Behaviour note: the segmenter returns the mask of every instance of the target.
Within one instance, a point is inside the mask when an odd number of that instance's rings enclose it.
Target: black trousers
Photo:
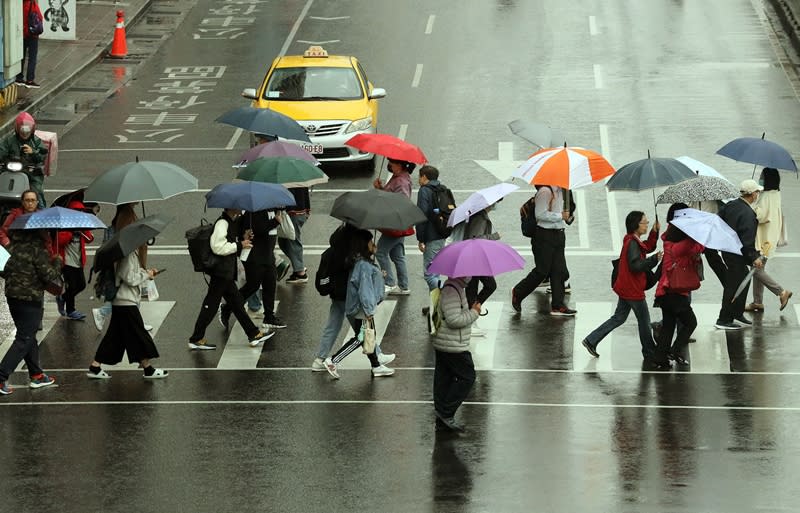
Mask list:
[[[465,290],[468,305],[472,305],[476,301],[482,304],[496,291],[497,287],[496,280],[490,276],[485,276],[483,277],[472,277]],[[479,283],[483,285],[479,293],[478,291],[478,287]]]
[[[735,300],[733,300],[734,293],[746,276],[748,272],[747,260],[742,256],[726,252],[722,252],[722,257],[727,268],[725,279],[721,308],[718,321],[728,323],[743,315],[748,294],[749,283]]]
[[[86,283],[83,268],[74,267],[65,265],[62,270],[62,273],[65,285],[65,289],[62,297],[65,302],[65,308],[67,315],[75,310],[75,297],[86,288]]]
[[[436,350],[433,389],[434,406],[436,411],[445,418],[453,417],[458,409],[470,393],[476,377],[473,360],[470,352],[452,353]]]
[[[244,301],[233,279],[227,279],[216,276],[212,276],[209,283],[207,295],[205,297],[192,334],[190,338],[191,343],[204,338],[206,329],[217,314],[222,298],[226,299],[226,304],[230,306],[231,310],[248,337],[254,337],[259,331],[244,309]]]
[[[141,360],[157,358],[159,354],[150,333],[144,327],[144,323],[138,306],[132,305],[120,306],[112,305],[112,313],[108,328],[95,354],[95,360],[101,364],[114,365],[123,360],[123,356],[126,352],[130,363],[140,362]]]
[[[277,236],[268,236],[262,248],[257,252],[253,251],[244,263],[245,275],[246,282],[238,291],[245,300],[262,288],[262,299],[266,320],[274,315],[274,307],[277,279],[276,275],[274,251]],[[231,315],[226,303],[224,307],[226,315]]]
[[[353,317],[348,317],[348,320],[354,332],[354,336],[343,344],[339,350],[331,357],[332,361],[337,365],[358,348],[362,346],[363,342],[358,338],[363,320]],[[380,367],[377,351],[366,355],[370,362],[372,368]]]
[[[662,310],[662,325],[657,343],[656,351],[658,356],[656,360],[661,362],[665,361],[669,352],[681,354],[689,342],[689,338],[696,328],[697,320],[690,303],[688,296],[677,294],[666,294],[658,299],[658,305]],[[674,343],[671,341],[677,325],[677,333]]]
[[[719,251],[714,249],[706,248],[703,253],[707,262],[723,287],[725,286],[727,268],[720,255]]]
[[[551,308],[558,308],[564,306],[564,286],[567,269],[565,257],[565,234],[563,229],[545,229],[537,226],[535,237],[531,242],[536,267],[513,288],[516,299],[519,303],[539,286],[543,280],[549,277],[552,291],[551,302]]]

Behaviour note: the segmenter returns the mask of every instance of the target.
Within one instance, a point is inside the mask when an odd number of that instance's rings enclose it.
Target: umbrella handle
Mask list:
[[[652,189],[651,190],[653,197],[654,206],[655,216],[655,222],[658,223],[658,215],[656,199],[655,195],[655,191],[656,190]]]

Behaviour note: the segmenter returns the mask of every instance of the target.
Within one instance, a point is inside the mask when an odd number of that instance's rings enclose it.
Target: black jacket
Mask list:
[[[302,214],[309,214],[311,209],[310,204],[310,193],[308,187],[293,187],[288,189],[295,199],[295,206],[287,207],[286,211],[293,215]]]
[[[755,248],[755,240],[758,223],[756,215],[750,204],[743,199],[739,198],[724,205],[718,214],[737,234],[742,244],[742,256],[750,263],[754,261],[760,256],[760,252]]]
[[[347,296],[347,283],[352,266],[349,257],[353,234],[359,230],[348,224],[344,224],[332,233],[329,239],[330,246],[333,248],[333,257],[331,261],[330,274],[333,284],[333,289],[330,295],[331,299],[345,301]]]
[[[246,266],[255,265],[266,266],[275,265],[274,256],[274,250],[277,238],[277,235],[269,235],[269,232],[277,227],[279,223],[277,219],[269,217],[268,211],[260,211],[253,213],[247,212],[236,221],[239,226],[239,239],[242,239],[246,230],[251,229],[253,232],[253,238],[251,239],[253,246],[249,256],[245,264]]]

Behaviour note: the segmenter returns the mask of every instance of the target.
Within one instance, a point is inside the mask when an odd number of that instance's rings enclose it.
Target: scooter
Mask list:
[[[19,160],[10,160],[0,165],[0,223],[3,222],[11,210],[21,206],[20,200],[22,193],[30,188],[30,184],[28,175],[25,171],[24,165]],[[29,166],[29,172],[33,171],[32,166]]]

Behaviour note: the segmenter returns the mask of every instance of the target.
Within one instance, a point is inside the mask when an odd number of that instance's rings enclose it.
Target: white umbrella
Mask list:
[[[673,224],[691,238],[708,248],[719,250],[741,255],[742,244],[736,232],[717,215],[690,208],[675,211],[671,224]]]
[[[470,218],[473,215],[477,213],[500,200],[515,190],[519,189],[519,186],[511,183],[501,183],[476,191],[471,195],[460,205],[451,212],[448,221],[448,226],[451,227]]]
[[[712,167],[688,156],[681,156],[676,159],[688,167],[700,176],[708,176],[720,178],[729,182],[735,186],[732,182]]]

